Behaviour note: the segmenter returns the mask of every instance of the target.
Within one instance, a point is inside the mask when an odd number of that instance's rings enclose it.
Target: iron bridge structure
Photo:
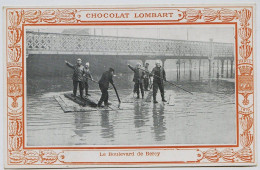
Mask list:
[[[228,77],[233,78],[233,68],[235,56],[234,43],[228,43],[214,42],[211,38],[208,42],[202,41],[193,41],[183,40],[161,39],[145,38],[123,37],[111,36],[89,35],[81,35],[57,33],[50,33],[26,31],[26,56],[28,57],[32,54],[56,54],[60,55],[69,54],[73,55],[106,56],[116,56],[126,60],[141,60],[144,64],[146,60],[161,60],[163,67],[167,59],[177,59],[177,64],[181,64],[180,59],[188,59],[191,65],[191,60],[197,60],[208,59],[209,76],[211,76],[212,61],[216,60],[220,60],[221,66],[221,72],[220,76],[223,77],[224,69],[224,62],[226,62],[227,68],[230,63],[230,74],[226,73]]]

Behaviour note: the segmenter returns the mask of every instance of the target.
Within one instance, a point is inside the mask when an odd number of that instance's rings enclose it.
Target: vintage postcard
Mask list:
[[[256,127],[255,90],[256,86],[255,43],[255,4],[245,4],[243,5],[201,5],[125,6],[27,7],[5,7],[4,15],[5,23],[4,78],[5,118],[5,168],[54,168],[87,167],[202,166],[256,166]]]

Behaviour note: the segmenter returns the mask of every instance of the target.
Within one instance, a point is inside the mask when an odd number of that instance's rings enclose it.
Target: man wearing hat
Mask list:
[[[89,67],[89,63],[88,61],[85,65],[85,69],[84,74],[85,72],[84,77],[84,81],[85,93],[86,97],[89,96],[91,95],[88,93],[88,86],[89,88],[88,83],[88,79],[94,80],[93,79],[93,78],[90,72]]]
[[[83,76],[85,72],[84,66],[81,65],[82,61],[79,57],[77,60],[77,63],[74,65],[65,60],[66,65],[74,70],[73,77],[72,75],[73,85],[73,96],[76,97],[77,92],[77,88],[79,85],[80,97],[83,98],[83,78],[84,80]]]
[[[139,68],[141,68],[141,64],[139,63],[138,62],[135,68],[134,68],[130,65],[128,63],[128,67],[134,72],[134,76],[133,81],[135,83],[134,85],[134,89],[133,91],[137,93],[137,98],[140,98],[140,91],[141,89],[142,98],[144,98],[144,93],[143,84],[144,72]]]
[[[99,83],[99,87],[102,93],[101,97],[98,103],[98,107],[100,107],[104,101],[104,105],[107,106],[108,106],[108,99],[109,97],[108,92],[109,84],[110,82],[113,86],[113,78],[114,70],[113,68],[109,68],[109,70],[103,73],[101,78],[98,83]]]
[[[158,89],[159,88],[161,95],[162,101],[164,102],[168,102],[165,100],[164,91],[164,81],[166,81],[166,76],[165,71],[161,66],[161,65],[160,61],[156,61],[156,65],[153,69],[151,73],[151,76],[153,76],[153,102],[155,103],[159,103],[156,101],[156,97]]]

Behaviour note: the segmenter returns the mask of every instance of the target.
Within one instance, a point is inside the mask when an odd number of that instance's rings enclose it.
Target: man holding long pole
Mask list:
[[[113,68],[109,68],[109,70],[103,73],[101,78],[98,83],[99,83],[99,86],[102,93],[101,97],[98,103],[98,107],[100,107],[104,101],[104,105],[107,107],[109,105],[108,102],[109,95],[108,94],[109,82],[113,86],[116,92],[117,92],[114,86],[113,82],[113,78],[114,70]],[[120,101],[119,97],[118,97],[119,101],[120,103]],[[118,96],[118,94],[116,95]]]
[[[165,100],[164,89],[164,81],[166,81],[166,75],[165,71],[161,66],[160,62],[158,61],[156,61],[156,65],[153,69],[150,75],[153,76],[153,101],[154,103],[158,103],[156,99],[156,97],[158,89],[159,88],[161,95],[162,101],[164,102],[168,102]]]
[[[155,96],[154,99],[155,99],[154,102],[157,103],[156,98],[156,94],[159,88],[161,93],[162,99],[164,99],[163,101],[167,101],[165,100],[164,95],[164,90],[163,83],[166,82],[172,86],[174,86],[192,95],[194,94],[188,90],[185,89],[173,83],[166,80],[166,76],[165,71],[161,66],[160,62],[158,60],[156,63],[156,67],[153,69],[151,73],[149,73],[150,72],[145,70],[141,68],[139,68],[139,69],[147,73],[151,76],[153,76],[153,84],[152,84],[154,88],[153,89],[153,96]],[[152,96],[150,94],[149,92],[148,96]]]

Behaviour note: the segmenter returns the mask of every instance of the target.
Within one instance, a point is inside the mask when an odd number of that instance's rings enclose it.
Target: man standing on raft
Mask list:
[[[85,72],[84,66],[81,65],[82,61],[79,57],[77,60],[77,63],[74,65],[65,60],[66,65],[74,70],[73,77],[72,75],[73,85],[73,97],[76,97],[77,92],[77,88],[79,85],[80,96],[83,100],[83,91],[84,87],[83,83],[84,79],[83,77]]]
[[[102,107],[101,106],[104,101],[104,105],[107,106],[109,105],[108,102],[109,95],[108,94],[109,83],[110,83],[114,86],[113,82],[113,78],[114,70],[113,68],[109,68],[109,70],[103,73],[101,78],[98,83],[99,83],[99,87],[102,93],[101,97],[98,103],[98,107]]]
[[[156,97],[158,89],[159,88],[161,95],[162,101],[164,102],[168,102],[165,100],[164,89],[164,81],[166,81],[166,75],[165,71],[161,66],[160,62],[158,61],[156,61],[156,65],[153,69],[150,75],[153,76],[153,101],[154,103],[158,103],[156,99]]]

